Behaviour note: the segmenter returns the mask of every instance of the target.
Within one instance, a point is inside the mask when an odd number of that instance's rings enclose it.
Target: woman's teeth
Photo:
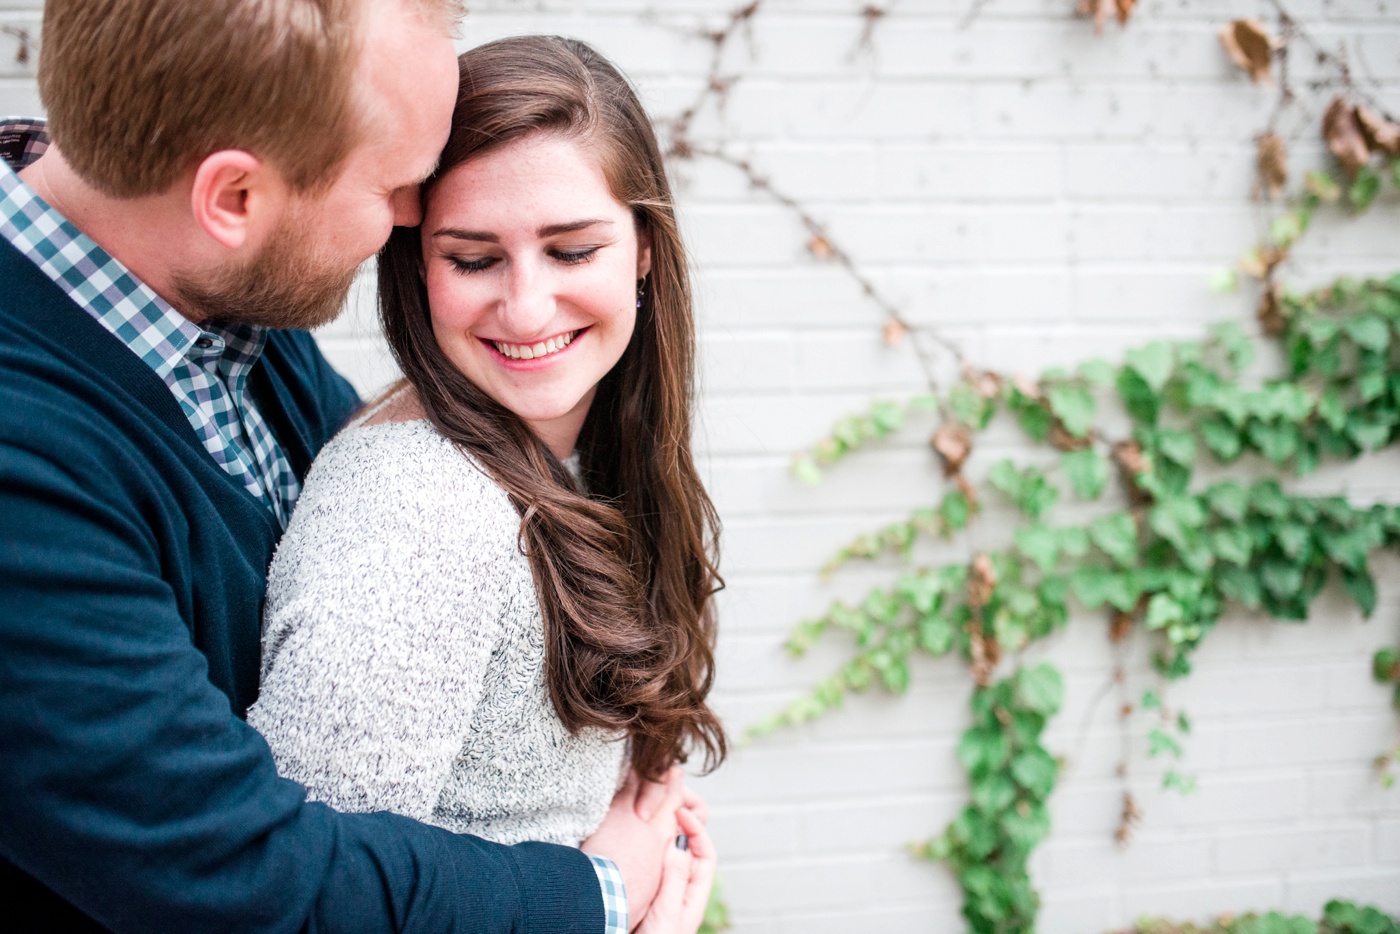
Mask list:
[[[513,344],[497,341],[491,341],[492,345],[502,354],[512,359],[527,360],[543,357],[559,352],[570,344],[579,332],[571,332],[532,345]]]

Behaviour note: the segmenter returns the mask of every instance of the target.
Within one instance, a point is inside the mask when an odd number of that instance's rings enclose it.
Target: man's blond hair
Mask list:
[[[50,136],[82,179],[112,197],[135,197],[163,192],[208,154],[225,149],[243,149],[276,166],[295,189],[305,191],[327,182],[367,129],[356,98],[355,71],[359,57],[358,25],[367,4],[401,0],[46,0],[38,78],[41,97],[48,113]],[[460,14],[462,0],[413,0],[419,6],[448,20]]]

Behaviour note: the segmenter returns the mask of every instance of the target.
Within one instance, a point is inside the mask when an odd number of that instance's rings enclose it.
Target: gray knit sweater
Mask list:
[[[626,743],[595,729],[571,736],[559,720],[545,687],[543,624],[529,564],[519,547],[520,518],[505,493],[474,461],[421,420],[349,427],[327,445],[314,464],[271,568],[264,623],[262,688],[247,718],[268,740],[282,774],[306,785],[312,798],[350,812],[386,810],[504,843],[535,840],[576,846],[600,824],[617,786]]]

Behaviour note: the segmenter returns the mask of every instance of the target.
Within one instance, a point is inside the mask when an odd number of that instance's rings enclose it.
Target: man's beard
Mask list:
[[[302,241],[306,227],[290,219],[277,228],[265,247],[248,263],[223,270],[206,282],[198,282],[178,272],[172,282],[181,305],[204,320],[247,324],[279,329],[314,329],[335,319],[343,307],[357,268],[344,269],[322,259]]]

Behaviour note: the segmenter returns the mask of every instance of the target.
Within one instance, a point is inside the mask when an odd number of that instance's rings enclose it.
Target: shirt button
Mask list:
[[[195,345],[202,349],[208,349],[213,346],[213,339],[206,337],[201,337],[196,340]]]

